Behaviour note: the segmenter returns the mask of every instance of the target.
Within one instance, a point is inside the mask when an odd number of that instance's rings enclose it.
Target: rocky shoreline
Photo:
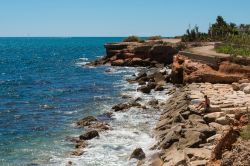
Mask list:
[[[164,102],[153,99],[146,103],[140,102],[144,99],[138,98],[132,99],[124,94],[123,98],[128,98],[127,102],[117,104],[112,107],[113,111],[100,116],[106,119],[112,119],[113,112],[122,112],[127,111],[132,108],[136,109],[145,110],[152,108],[159,111],[161,114],[152,134],[156,141],[155,145],[152,145],[151,149],[153,153],[149,155],[145,154],[144,149],[139,147],[129,153],[131,154],[130,159],[134,158],[138,159],[138,165],[163,166],[185,166],[220,165],[224,166],[229,165],[250,165],[250,161],[249,141],[242,140],[240,136],[240,131],[249,121],[247,115],[250,104],[250,67],[247,65],[243,65],[227,59],[220,62],[216,67],[179,55],[178,51],[182,49],[183,44],[175,44],[171,46],[168,44],[154,41],[147,43],[124,43],[106,44],[107,54],[108,55],[86,66],[106,65],[117,66],[142,66],[146,67],[143,71],[127,80],[128,82],[139,84],[137,90],[147,95],[154,91],[163,91],[172,97]],[[84,155],[84,149],[88,144],[88,140],[97,138],[104,132],[113,128],[109,123],[101,118],[89,116],[82,119],[76,123],[78,127],[84,127],[87,131],[78,137],[71,139],[75,144],[75,149],[71,154],[77,156]],[[203,101],[204,95],[207,95],[211,101],[211,106],[208,113],[203,110],[197,111],[196,106]],[[169,84],[176,84],[170,89]]]

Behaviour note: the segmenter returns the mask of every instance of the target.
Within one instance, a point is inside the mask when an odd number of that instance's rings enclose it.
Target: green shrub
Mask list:
[[[246,47],[239,47],[236,45],[227,44],[223,45],[215,49],[217,51],[215,52],[229,54],[233,56],[238,56],[236,55],[245,56],[250,56],[250,48]]]
[[[246,140],[250,140],[250,124],[246,126],[247,127],[243,129],[241,133],[241,137]]]
[[[147,39],[149,40],[159,40],[163,38],[159,35],[157,36],[152,36]]]
[[[126,38],[122,41],[127,42],[140,42],[141,41],[139,37],[135,36],[130,36]]]

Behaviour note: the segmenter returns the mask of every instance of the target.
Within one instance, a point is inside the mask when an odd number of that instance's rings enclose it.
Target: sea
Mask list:
[[[165,92],[154,92],[150,95],[146,95],[136,91],[138,84],[130,84],[125,80],[135,74],[144,69],[129,67],[113,67],[109,66],[87,67],[84,65],[105,55],[104,43],[123,41],[123,37],[106,37],[100,38],[96,37],[70,38],[72,37],[50,38],[34,38],[26,37],[24,38],[0,38],[0,166],[21,166],[60,165],[64,166],[72,161],[72,165],[95,166],[117,166],[136,165],[137,161],[133,159],[128,159],[134,148],[141,147],[145,150],[146,154],[152,153],[150,149],[155,142],[152,132],[156,122],[160,115],[160,111],[153,109],[141,110],[143,109],[133,108],[124,112],[114,113],[112,120],[108,121],[112,129],[106,132],[100,133],[100,137],[89,141],[89,146],[85,149],[83,156],[71,156],[70,154],[74,149],[74,144],[68,140],[69,137],[76,137],[84,133],[85,129],[76,127],[76,121],[89,115],[98,116],[111,111],[114,104],[125,101],[124,95],[130,95],[132,99],[140,97],[141,101],[145,103],[152,99],[157,99],[163,102],[168,98]]]

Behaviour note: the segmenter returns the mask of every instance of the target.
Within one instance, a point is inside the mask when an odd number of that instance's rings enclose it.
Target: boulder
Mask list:
[[[130,157],[130,159],[134,158],[139,160],[143,160],[146,156],[142,149],[140,148],[136,148],[132,153]]]
[[[205,121],[209,123],[211,122],[215,122],[215,120],[225,115],[225,113],[221,112],[215,112],[213,113],[209,113],[204,116]]]
[[[243,92],[246,94],[250,94],[250,85],[246,87],[243,89]]]
[[[92,123],[97,121],[97,119],[93,116],[89,116],[87,117],[86,117],[82,119],[77,122],[77,125],[82,127],[91,125]]]
[[[157,91],[163,91],[164,89],[164,87],[160,85],[157,85],[154,90]]]
[[[131,106],[127,103],[120,103],[116,105],[111,108],[115,110],[115,112],[124,110],[125,109],[129,109],[130,107]]]
[[[79,136],[80,140],[88,140],[92,139],[96,137],[99,137],[99,135],[98,131],[94,130],[90,131],[89,131],[84,134]]]
[[[230,123],[230,117],[224,116],[222,117],[220,117],[216,119],[216,123],[223,125],[229,125]]]
[[[179,142],[179,145],[180,149],[189,148],[193,148],[198,147],[198,146],[202,141],[202,139],[204,136],[201,132],[189,130],[187,130],[184,135],[184,138],[181,138]]]
[[[232,86],[233,90],[237,91],[240,90],[239,83],[232,83]]]
[[[245,88],[249,86],[250,86],[250,83],[241,83],[243,84],[239,84],[241,85],[239,86],[241,91],[245,90],[243,89]]]
[[[148,94],[151,92],[151,88],[148,86],[142,86],[137,89],[137,90],[142,92]]]

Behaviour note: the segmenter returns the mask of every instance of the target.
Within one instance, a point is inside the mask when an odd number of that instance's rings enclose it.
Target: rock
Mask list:
[[[163,91],[164,89],[164,87],[160,85],[157,85],[154,90],[157,91]]]
[[[142,160],[146,157],[145,154],[141,148],[136,148],[133,152],[130,157],[130,159],[134,158],[140,160]]]
[[[127,103],[120,103],[116,105],[111,108],[115,110],[115,112],[124,110],[125,109],[129,109],[130,107],[131,106]]]
[[[188,148],[193,148],[198,147],[198,145],[202,142],[202,138],[205,136],[203,134],[197,131],[196,131],[189,130],[185,132],[184,137],[185,138],[181,138],[179,141],[179,146],[181,149]]]
[[[250,83],[241,83],[243,84],[239,84],[241,85],[239,86],[241,91],[243,91],[245,87],[246,87],[250,86]]]
[[[159,72],[155,72],[157,73],[154,73],[154,81],[155,81],[157,85],[164,86],[166,85],[165,77],[163,76],[164,75]]]
[[[141,71],[136,78],[136,80],[138,80],[143,77],[147,77],[147,73],[145,71]]]
[[[210,150],[203,148],[186,148],[184,151],[185,155],[191,160],[189,161],[204,160],[209,160],[211,156],[211,150]]]
[[[173,131],[168,132],[166,136],[165,135],[163,142],[162,140],[160,147],[161,145],[161,148],[165,149],[169,148],[172,144],[178,141],[179,141],[180,137],[180,135],[176,132],[172,130]]]
[[[206,166],[208,162],[207,160],[198,160],[190,162],[190,165],[193,166]]]
[[[223,61],[219,63],[214,63],[213,65],[205,63],[208,61],[195,61],[186,57],[179,55],[178,55],[174,57],[173,61],[171,77],[171,81],[178,84],[182,83],[203,82],[215,83],[230,84],[234,82],[238,82],[240,80],[244,78],[249,78],[249,74],[250,70],[248,66],[244,66],[236,63]],[[219,67],[219,70],[214,69]],[[215,67],[210,67],[213,66]]]
[[[86,117],[82,119],[77,122],[77,125],[83,127],[84,126],[88,126],[92,124],[92,123],[97,121],[97,119],[93,116],[89,116],[87,117]]]
[[[157,99],[153,99],[149,101],[148,104],[148,105],[153,106],[154,106],[154,107],[158,105],[159,103]]]
[[[100,123],[95,123],[91,125],[90,124],[90,128],[100,131],[103,131],[111,129],[110,128],[110,126],[106,123],[98,122]]]
[[[207,142],[210,143],[212,143],[219,139],[221,136],[221,134],[216,134],[212,136],[208,138],[207,137]]]
[[[88,140],[92,139],[96,137],[99,137],[99,135],[98,131],[94,130],[87,132],[84,134],[79,136],[80,140]]]
[[[112,66],[124,66],[125,65],[125,61],[122,59],[118,59],[112,62],[111,63]]]
[[[215,112],[213,113],[209,113],[204,116],[205,121],[209,123],[211,122],[215,122],[215,120],[225,115],[225,113],[221,112]]]
[[[147,85],[148,88],[153,89],[157,86],[157,84],[153,82],[149,82]]]
[[[232,86],[233,90],[237,91],[240,90],[239,83],[232,83]]]
[[[166,64],[171,64],[173,61],[173,55],[177,53],[178,51],[172,47],[171,46],[163,45],[155,45],[151,48],[150,53],[150,58],[153,60],[157,60],[155,61],[160,62]]]
[[[171,150],[166,152],[163,156],[164,164],[163,166],[186,166],[187,164],[187,163],[184,152],[180,150],[178,150],[175,148]]]
[[[230,123],[230,117],[224,116],[222,117],[220,117],[216,119],[216,123],[223,125],[229,125]]]
[[[88,144],[84,141],[80,140],[76,143],[75,148],[77,149],[81,148],[85,148],[87,145]]]
[[[247,79],[243,79],[238,81],[239,84],[246,83],[250,83],[250,81]]]
[[[246,94],[250,94],[250,85],[246,87],[243,89],[243,92]]]
[[[79,149],[76,150],[72,152],[71,151],[71,155],[75,156],[79,156],[83,155],[84,151],[83,151]]]
[[[145,93],[149,94],[151,92],[151,88],[148,86],[142,86],[137,89],[137,90],[142,92]]]

